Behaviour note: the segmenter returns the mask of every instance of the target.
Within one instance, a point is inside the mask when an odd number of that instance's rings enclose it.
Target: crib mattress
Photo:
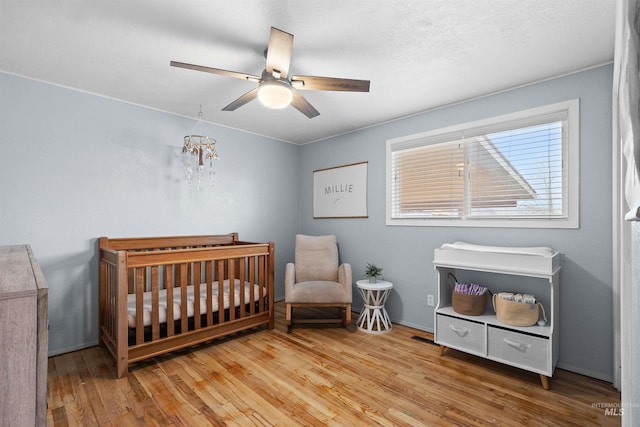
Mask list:
[[[150,326],[152,322],[152,292],[148,291],[143,293],[143,320],[144,326]],[[159,303],[159,323],[165,323],[167,318],[167,292],[165,288],[159,291],[158,299]],[[128,326],[132,328],[136,328],[136,294],[128,294]],[[173,289],[173,315],[175,321],[181,318],[181,288],[177,287]],[[187,288],[187,313],[188,317],[194,316],[196,300],[194,293],[194,286],[190,284]],[[199,301],[201,314],[205,314],[207,310],[207,286],[204,282],[200,287]],[[214,282],[212,288],[212,312],[216,312],[219,310],[218,303],[218,282]],[[224,305],[223,310],[229,308],[230,302],[229,296],[230,292],[229,280],[224,280]],[[240,281],[235,278],[234,293],[234,304],[236,308],[240,305]],[[249,282],[245,282],[244,291],[244,300],[247,304],[250,300],[250,290],[251,286]],[[260,285],[253,285],[254,301],[259,301]],[[263,295],[266,295],[266,289],[263,289]]]

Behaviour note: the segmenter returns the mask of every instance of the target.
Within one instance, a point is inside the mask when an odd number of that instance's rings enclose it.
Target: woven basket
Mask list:
[[[486,307],[486,294],[480,295],[470,295],[459,293],[454,291],[452,294],[452,304],[453,310],[457,313],[472,316],[478,316],[484,314]]]
[[[460,293],[455,291],[455,284],[459,283],[456,278],[451,272],[448,276],[449,283],[452,288],[452,308],[457,313],[470,316],[479,316],[485,313],[487,301],[487,294],[477,295],[471,295]]]
[[[496,315],[497,320],[507,325],[514,326],[530,326],[535,325],[538,321],[542,305],[537,302],[534,304],[512,301],[501,298],[495,293],[493,296],[493,305]]]

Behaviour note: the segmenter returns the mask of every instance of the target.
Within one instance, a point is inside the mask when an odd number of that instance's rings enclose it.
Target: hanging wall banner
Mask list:
[[[367,218],[367,171],[368,161],[354,164],[318,170],[314,171],[313,187],[314,197],[314,218]]]

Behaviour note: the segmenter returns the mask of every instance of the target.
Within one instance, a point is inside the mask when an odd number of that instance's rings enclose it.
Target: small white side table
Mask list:
[[[356,284],[363,298],[364,306],[359,316],[357,323],[358,329],[368,333],[377,334],[387,333],[392,330],[392,324],[384,306],[390,292],[393,287],[393,283],[379,279],[376,283],[371,283],[367,280],[358,280]]]

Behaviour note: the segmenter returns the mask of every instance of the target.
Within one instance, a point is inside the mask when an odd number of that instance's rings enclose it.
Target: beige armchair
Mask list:
[[[338,249],[335,235],[317,236],[310,236],[298,234],[296,238],[295,255],[295,263],[286,264],[285,284],[286,323],[289,331],[293,323],[293,307],[312,306],[338,307],[340,316],[336,319],[304,319],[304,322],[298,320],[294,323],[343,323],[345,327],[351,323],[352,283],[352,273],[350,264],[346,263],[339,265]]]

